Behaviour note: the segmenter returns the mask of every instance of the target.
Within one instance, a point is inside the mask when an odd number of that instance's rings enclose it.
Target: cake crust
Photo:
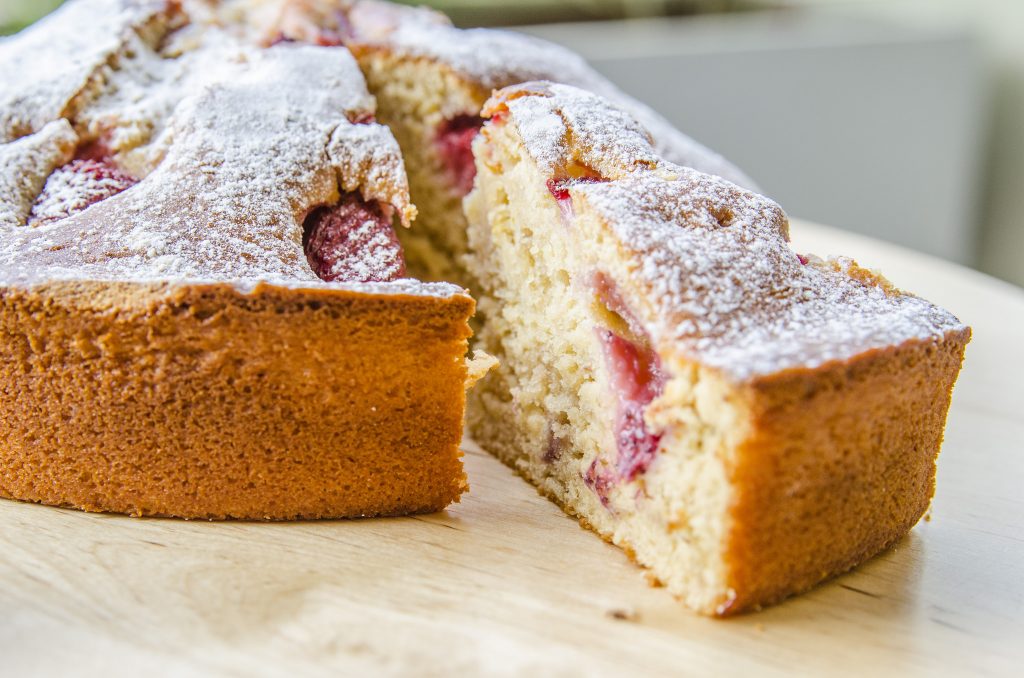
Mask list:
[[[68,282],[28,289],[4,289],[0,315],[0,378],[8,394],[0,404],[0,492],[2,496],[90,510],[192,518],[287,519],[390,515],[441,510],[467,489],[459,447],[466,375],[464,359],[472,301],[462,294],[443,298],[259,285],[245,292],[227,284],[152,284]]]
[[[722,615],[771,604],[808,589],[823,580],[850,569],[895,543],[925,515],[934,494],[936,466],[952,392],[970,336],[970,328],[959,328],[936,340],[909,340],[897,346],[879,349],[814,369],[795,369],[755,380],[748,388],[752,431],[732,460],[730,480],[735,487],[727,549],[733,598],[724,600],[715,612]]]

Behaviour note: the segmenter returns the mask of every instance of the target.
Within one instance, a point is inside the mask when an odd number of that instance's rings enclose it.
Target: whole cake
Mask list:
[[[0,492],[3,496],[94,510],[188,517],[278,519],[392,514],[440,510],[467,488],[459,451],[469,367],[464,359],[474,301],[459,287],[405,279],[403,255],[391,219],[407,224],[414,217],[399,149],[387,128],[374,122],[374,104],[352,55],[346,49],[287,44],[266,48],[244,42],[165,0],[78,0],[0,47],[0,337]]]
[[[786,217],[774,202],[723,180],[663,160],[637,121],[599,96],[568,86],[534,83],[499,91],[484,110],[490,119],[474,144],[478,173],[468,200],[470,272],[482,285],[475,291],[484,321],[479,341],[501,364],[472,391],[468,422],[474,438],[605,538],[623,547],[671,591],[699,611],[724,615],[777,601],[859,563],[902,536],[924,515],[934,490],[935,464],[951,393],[971,331],[949,313],[905,292],[847,259],[823,260],[790,250]]]
[[[617,90],[569,51],[499,30],[458,30],[436,13],[378,2],[330,0],[72,0],[58,13],[0,47],[0,382],[0,495],[94,510],[209,518],[287,518],[397,514],[441,509],[467,488],[458,450],[464,411],[474,438],[584,523],[623,548],[693,609],[721,616],[771,603],[860,563],[906,533],[929,506],[945,417],[970,330],[953,316],[845,259],[823,260],[790,250],[785,214],[738,170]],[[462,285],[478,298],[478,346],[501,361],[465,399],[465,388],[491,365],[465,359],[474,302]]]

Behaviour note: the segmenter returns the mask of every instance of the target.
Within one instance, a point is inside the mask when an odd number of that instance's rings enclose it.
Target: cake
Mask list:
[[[483,109],[488,120],[473,145],[478,173],[465,205],[469,223],[467,263],[483,317],[479,344],[500,363],[470,394],[469,427],[475,441],[511,466],[580,521],[625,550],[674,594],[698,611],[724,616],[775,602],[859,564],[903,536],[926,512],[934,489],[935,467],[951,393],[971,331],[949,313],[903,291],[848,259],[822,260],[790,249],[786,216],[773,201],[728,182],[666,161],[634,118],[593,93],[558,84],[531,83],[500,90]]]
[[[459,286],[406,279],[403,256],[391,222],[407,226],[415,216],[398,146],[388,129],[374,121],[375,106],[353,57],[343,48],[288,44],[266,47],[242,41],[204,20],[203,7],[164,0],[76,0],[17,37],[0,42],[0,337],[0,496],[89,510],[197,518],[287,519],[399,514],[441,510],[467,489],[460,450],[466,387],[477,369],[465,358],[473,300]]]
[[[660,153],[673,162],[727,178],[750,188],[754,183],[732,164],[679,131],[653,110],[620,91],[573,52],[543,40],[514,32],[490,29],[458,29],[444,15],[429,9],[368,0],[271,0],[257,4],[250,0],[231,0],[217,4],[229,25],[245,26],[251,38],[269,44],[286,39],[315,44],[343,44],[356,56],[378,105],[378,119],[393,131],[404,155],[412,199],[421,211],[415,227],[399,234],[407,255],[410,270],[425,279],[454,281],[472,288],[475,283],[459,263],[466,250],[462,199],[472,186],[475,169],[470,145],[482,121],[479,112],[493,90],[531,80],[559,81],[602,94],[629,110],[653,136]],[[262,11],[251,11],[255,3]]]
[[[282,519],[387,515],[440,510],[467,489],[459,449],[464,414],[474,439],[594,531],[621,547],[684,603],[706,614],[727,615],[771,604],[868,559],[907,532],[929,507],[945,416],[970,332],[957,318],[844,258],[825,260],[790,249],[785,214],[740,171],[595,74],[579,57],[548,43],[502,31],[459,30],[433,11],[358,0],[73,0],[50,18],[0,46],[0,384],[0,496],[93,510],[198,518]],[[476,296],[479,359],[466,359],[474,301]]]

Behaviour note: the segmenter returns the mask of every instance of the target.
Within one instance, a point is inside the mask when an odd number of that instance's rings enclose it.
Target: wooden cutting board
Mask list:
[[[980,274],[835,230],[799,223],[792,230],[800,251],[853,254],[865,265],[882,267],[893,281],[952,309],[976,330],[951,412],[932,515],[897,546],[849,574],[770,610],[724,621],[696,617],[662,589],[648,587],[642,572],[621,553],[570,519],[503,466],[467,442],[466,461],[472,490],[459,504],[440,514],[410,518],[277,524],[189,522],[96,515],[0,500],[0,675],[188,675],[491,674],[626,675],[735,673],[936,674],[1014,674],[1024,666],[1024,512],[1020,489],[1024,460],[1024,292]]]

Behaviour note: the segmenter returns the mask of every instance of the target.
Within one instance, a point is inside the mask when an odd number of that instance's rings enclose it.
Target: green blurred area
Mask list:
[[[398,0],[404,4],[432,6],[448,14],[458,26],[478,25],[486,26],[611,19],[659,16],[669,16],[741,10],[767,4],[756,0],[430,0]],[[0,36],[16,32],[60,5],[63,0],[0,0]]]
[[[49,12],[61,4],[63,0],[0,0],[0,35],[6,35],[17,31]]]

